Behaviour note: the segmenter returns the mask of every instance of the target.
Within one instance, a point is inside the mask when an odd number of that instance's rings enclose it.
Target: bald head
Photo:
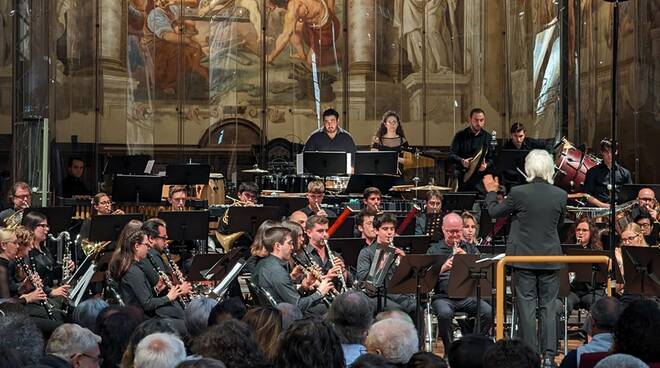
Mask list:
[[[300,211],[295,211],[290,215],[289,220],[295,222],[299,224],[304,228],[308,218],[306,214],[304,212]]]
[[[650,188],[643,188],[639,191],[638,196],[638,198],[641,199],[655,199],[655,192]]]
[[[454,213],[449,213],[444,216],[442,224],[442,229],[444,236],[445,241],[447,245],[452,247],[460,243],[462,230],[463,226],[463,220],[458,214]]]
[[[651,188],[642,188],[638,194],[638,202],[640,207],[647,212],[656,207],[656,202],[657,204],[655,193]]]

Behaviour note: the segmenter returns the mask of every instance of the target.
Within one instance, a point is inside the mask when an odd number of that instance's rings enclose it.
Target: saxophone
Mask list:
[[[175,286],[170,278],[158,265],[151,254],[147,253],[147,258],[159,276],[164,281],[167,288],[169,290],[173,289]],[[184,309],[188,306],[187,305],[184,299],[180,296],[178,300],[181,304],[181,305]]]
[[[346,280],[343,273],[345,269],[341,269],[339,274],[338,277],[341,287],[338,293],[342,293],[348,290]],[[328,239],[323,239],[324,244],[328,258],[333,265],[334,267],[336,257],[334,255],[331,249],[327,240]]]
[[[176,263],[171,257],[170,252],[168,248],[164,248],[163,252],[176,278],[177,284],[183,284],[187,281],[184,275]],[[182,300],[187,304],[190,300],[190,297],[186,296],[181,296]]]
[[[43,281],[38,273],[35,271],[36,267],[34,263],[34,259],[31,257],[29,258],[31,265],[26,264],[22,258],[18,258],[16,262],[19,268],[21,268],[25,272],[26,276],[32,285],[36,289],[44,289]],[[54,308],[47,299],[39,301],[39,303],[45,310],[47,315],[50,320],[56,320],[53,312]]]
[[[315,263],[309,264],[305,264],[296,254],[291,254],[291,258],[293,259],[294,263],[298,265],[302,268],[305,275],[306,276],[310,275],[320,282],[321,282],[323,276],[319,266]],[[331,291],[322,298],[323,302],[329,307],[334,299],[338,294],[337,290],[331,289]]]

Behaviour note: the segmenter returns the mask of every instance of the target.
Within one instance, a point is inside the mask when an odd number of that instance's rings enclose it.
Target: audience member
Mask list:
[[[398,309],[389,309],[391,310],[386,310],[377,314],[374,321],[377,322],[387,319],[392,318],[403,320],[408,322],[414,325],[414,323],[410,315],[405,312]]]
[[[370,327],[366,340],[366,348],[369,353],[382,355],[394,363],[403,364],[408,362],[412,355],[418,351],[418,337],[417,332],[413,324],[401,319],[393,318],[388,318],[375,323]]]
[[[213,326],[225,321],[232,319],[241,320],[247,312],[246,308],[240,298],[236,297],[231,297],[224,300],[213,307],[208,317],[208,326]]]
[[[189,302],[184,312],[184,320],[187,331],[191,338],[193,338],[201,334],[208,326],[208,322],[212,311],[218,303],[215,299],[203,297],[201,298],[195,298]]]
[[[0,316],[0,348],[12,349],[17,353],[24,365],[36,364],[43,355],[44,347],[44,340],[41,332],[35,324],[26,313],[12,312],[7,311],[3,304],[3,312]]]
[[[647,299],[631,302],[622,312],[618,320],[614,329],[614,345],[612,351],[620,354],[628,354],[638,358],[648,364],[655,363],[660,363],[660,306],[656,301]]]
[[[82,327],[76,324],[71,324],[65,323],[56,328],[48,341],[45,352],[46,354],[40,361],[41,365],[53,367],[61,367],[65,366],[76,367],[98,367],[101,359],[99,345],[101,338],[90,330]]]
[[[605,352],[609,351],[613,343],[613,330],[623,309],[623,305],[616,299],[611,297],[607,297],[599,300],[592,306],[588,324],[591,325],[591,339],[588,343],[569,352],[564,358],[559,368],[579,368],[581,355],[586,353]]]
[[[613,354],[601,360],[595,367],[598,368],[648,368],[649,366],[641,360],[631,355],[623,354]]]
[[[541,363],[540,356],[520,340],[514,340],[504,339],[496,342],[486,353],[484,357],[483,364],[483,368],[539,368]]]
[[[406,368],[447,368],[447,362],[439,356],[430,352],[421,351],[414,354],[409,361],[406,366]],[[454,367],[462,368],[462,366],[458,365]]]
[[[247,324],[241,321],[233,319],[229,319],[209,328],[194,341],[192,349],[193,352],[204,357],[217,359],[221,361],[229,368],[244,368],[263,367],[266,363],[266,359],[259,349],[254,337]]]
[[[186,359],[186,351],[183,342],[176,335],[165,333],[155,333],[145,337],[137,346],[135,351],[134,368],[174,368],[182,361]]]
[[[284,332],[280,341],[276,366],[284,368],[305,368],[309,367],[322,368],[345,368],[343,352],[341,346],[340,340],[330,323],[323,321],[318,321],[307,319],[296,322],[292,325]]]
[[[115,368],[120,364],[124,352],[128,344],[131,335],[142,320],[137,318],[137,316],[130,312],[130,308],[122,307],[118,309],[106,312],[106,309],[99,314],[98,327],[99,334],[101,337],[101,352],[103,359],[102,368]]]
[[[16,349],[4,347],[0,347],[0,368],[10,368],[19,367],[23,365],[20,355]]]
[[[101,311],[108,307],[109,305],[104,299],[96,298],[88,299],[82,302],[73,310],[72,321],[89,330],[96,333],[96,320]]]
[[[270,306],[266,307],[259,307],[249,310],[244,317],[243,320],[251,329],[254,334],[257,343],[265,357],[270,363],[274,362],[277,354],[278,344],[278,339],[282,330],[282,321],[281,312],[273,307]]]
[[[355,360],[355,362],[349,367],[354,368],[397,368],[401,365],[397,365],[381,355],[373,354],[364,354]]]
[[[135,349],[136,347],[143,338],[154,333],[168,333],[176,335],[177,333],[175,328],[165,319],[151,319],[146,321],[145,321],[135,328],[131,336],[127,346],[124,352],[120,366],[120,368],[132,368],[134,359]]]
[[[479,368],[483,367],[483,359],[485,354],[494,344],[492,339],[484,335],[473,334],[469,334],[458,340],[452,342],[449,347],[448,352],[448,362],[451,367],[470,368]]]
[[[225,364],[219,360],[208,358],[201,358],[199,359],[190,359],[183,361],[176,366],[176,368],[226,368]]]
[[[370,306],[369,300],[364,293],[355,291],[348,291],[336,297],[330,307],[326,318],[334,327],[340,339],[344,356],[346,366],[351,365],[358,357],[366,352],[366,348],[364,344],[367,333],[373,321],[373,312]]]
[[[282,318],[282,331],[286,330],[292,324],[296,321],[301,320],[303,316],[302,312],[298,306],[288,303],[280,303],[275,307],[281,312]]]

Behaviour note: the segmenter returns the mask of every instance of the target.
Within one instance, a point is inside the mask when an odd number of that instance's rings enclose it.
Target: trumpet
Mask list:
[[[152,266],[156,271],[161,279],[163,279],[168,290],[172,290],[175,286],[170,278],[158,265],[151,254],[147,253],[147,258]],[[187,307],[187,303],[181,295],[178,299],[184,309]]]
[[[326,250],[327,256],[330,261],[333,265],[334,267],[336,257],[334,255],[331,249],[327,240],[328,239],[323,239],[323,242]],[[342,267],[338,276],[338,277],[341,287],[339,291],[341,293],[342,293],[348,290],[346,280],[343,274],[344,270]]]

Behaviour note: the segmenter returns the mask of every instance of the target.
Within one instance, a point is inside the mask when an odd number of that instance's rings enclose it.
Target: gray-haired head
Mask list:
[[[90,330],[75,324],[65,323],[56,328],[48,341],[46,348],[46,353],[52,355],[56,356],[70,363],[73,356],[77,354],[86,354],[98,348],[101,341],[101,337],[95,334]]]
[[[410,323],[410,324],[414,324],[412,319],[409,314],[406,313],[398,309],[390,309],[379,313],[376,315],[375,320],[377,322],[387,319],[392,318],[403,320]]]
[[[156,333],[147,336],[139,343],[135,351],[134,368],[173,368],[186,358],[186,351],[183,343],[179,338],[174,335],[166,333]]]
[[[368,333],[365,344],[368,352],[382,355],[393,362],[404,364],[408,362],[413,354],[418,351],[418,338],[416,330],[413,324],[403,320],[395,318],[389,318],[373,324]]]
[[[596,364],[594,368],[648,368],[649,366],[641,360],[631,355],[623,354],[613,354],[603,359]]]
[[[96,320],[100,312],[104,309],[110,305],[105,300],[98,298],[92,298],[84,301],[77,306],[74,310],[72,318],[73,318],[73,322],[94,332],[96,327]]]
[[[43,355],[44,342],[43,335],[36,325],[26,313],[20,312],[8,312],[6,306],[2,306],[2,310],[5,315],[0,315],[0,331],[2,331],[2,336],[0,339],[0,348],[5,348],[15,350],[19,355],[25,365],[36,364]]]
[[[335,298],[328,311],[327,318],[333,325],[343,344],[362,344],[367,332],[371,325],[373,320],[373,313],[368,299],[364,293],[355,291],[348,291]]]
[[[554,182],[553,178],[555,165],[552,156],[547,151],[536,149],[529,152],[525,159],[525,172],[527,177],[527,181],[531,181],[535,178],[540,178],[551,184]]]
[[[184,312],[184,321],[188,332],[193,338],[199,335],[208,327],[208,320],[212,309],[218,304],[217,300],[204,297],[202,298],[196,298],[191,301],[188,304]]]

